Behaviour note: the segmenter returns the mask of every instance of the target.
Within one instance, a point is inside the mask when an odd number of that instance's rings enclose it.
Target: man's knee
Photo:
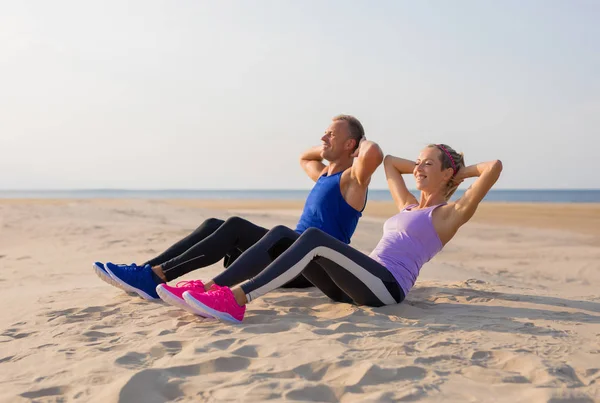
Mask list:
[[[197,228],[200,229],[206,227],[207,227],[211,228],[215,230],[219,227],[224,223],[224,221],[216,218],[210,218],[206,220]]]
[[[283,225],[277,225],[270,230],[268,234],[271,236],[284,237],[291,237],[289,236],[296,233],[288,227]]]

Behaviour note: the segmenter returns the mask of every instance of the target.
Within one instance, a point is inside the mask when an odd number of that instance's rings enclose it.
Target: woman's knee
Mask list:
[[[224,225],[238,227],[242,227],[250,223],[250,222],[238,216],[233,216],[229,218],[224,222]]]
[[[304,232],[300,237],[297,242],[301,245],[308,246],[312,246],[316,247],[317,246],[326,245],[329,238],[334,238],[329,235],[323,231],[317,228],[311,227]]]
[[[320,239],[331,238],[331,236],[326,233],[322,230],[318,228],[314,227],[309,227],[302,235],[302,237],[307,238],[316,239]]]

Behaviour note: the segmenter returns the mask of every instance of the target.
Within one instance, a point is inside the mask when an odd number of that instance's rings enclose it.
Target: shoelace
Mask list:
[[[191,287],[195,288],[197,287],[204,288],[204,285],[202,281],[198,280],[190,280],[186,281],[181,281],[177,282],[175,286],[178,287]]]
[[[217,296],[221,296],[225,295],[224,289],[225,287],[218,286],[217,284],[213,284],[208,292]]]
[[[227,305],[231,302],[230,300],[232,296],[232,294],[231,293],[226,291],[225,287],[218,287],[212,286],[209,292],[209,294],[215,298],[221,306],[223,305]]]
[[[218,287],[211,287],[209,293],[213,299],[214,307],[215,309],[225,311],[230,311],[231,308],[235,311],[244,308],[239,306],[231,290],[224,287]]]

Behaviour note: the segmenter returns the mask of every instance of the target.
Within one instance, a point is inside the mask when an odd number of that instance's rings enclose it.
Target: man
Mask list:
[[[321,139],[322,144],[303,153],[300,158],[300,164],[310,178],[316,182],[307,199],[294,235],[264,252],[262,260],[242,273],[225,270],[206,285],[200,281],[187,282],[179,287],[174,287],[164,284],[192,271],[215,263],[224,258],[226,267],[241,253],[255,244],[269,231],[237,216],[227,220],[209,219],[191,234],[174,245],[158,257],[141,266],[94,263],[94,268],[99,277],[111,284],[130,292],[134,292],[146,299],[158,299],[157,285],[163,299],[186,308],[182,295],[184,291],[200,288],[208,289],[213,283],[222,286],[233,286],[256,275],[284,251],[308,228],[316,227],[344,242],[349,244],[366,204],[368,187],[372,175],[383,160],[383,153],[376,143],[366,140],[362,125],[354,116],[341,115],[334,117]],[[313,285],[301,275],[284,286],[286,287],[308,287]],[[325,165],[322,160],[326,160],[330,163]]]

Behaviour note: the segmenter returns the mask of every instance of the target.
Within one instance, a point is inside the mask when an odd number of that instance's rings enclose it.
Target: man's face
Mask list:
[[[328,161],[333,162],[346,155],[350,155],[352,152],[352,146],[354,142],[350,137],[349,127],[347,122],[342,120],[332,122],[321,139],[323,146],[323,150],[321,156]]]

